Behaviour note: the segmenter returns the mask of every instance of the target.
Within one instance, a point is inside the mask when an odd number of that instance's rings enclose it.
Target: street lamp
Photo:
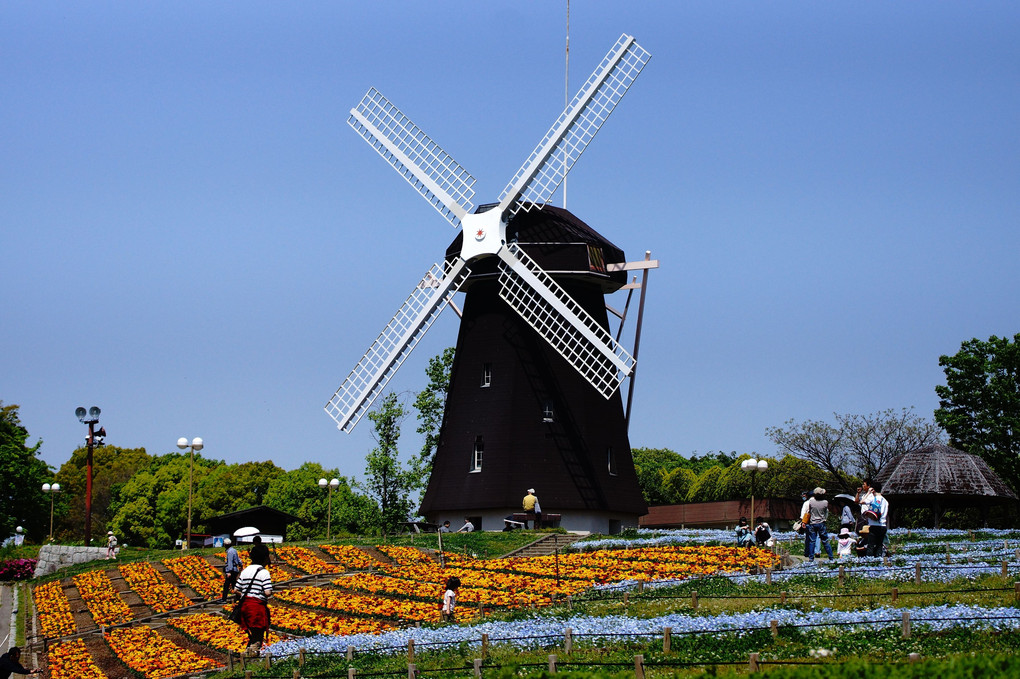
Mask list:
[[[191,533],[192,509],[193,496],[192,494],[193,480],[194,453],[203,449],[204,445],[202,438],[196,437],[189,443],[187,437],[180,437],[177,442],[178,448],[182,450],[190,448],[189,486],[188,507],[187,530],[186,540],[181,549],[190,549]]]
[[[96,444],[102,445],[106,433],[104,428],[94,429],[98,422],[101,411],[99,407],[93,406],[87,410],[83,407],[76,408],[75,413],[81,423],[88,425],[88,436],[86,440],[87,452],[86,477],[85,520],[84,532],[85,546],[90,545],[91,533],[92,491],[93,459],[93,451]]]
[[[754,485],[756,472],[765,470],[769,467],[767,461],[751,458],[741,462],[741,468],[751,474],[751,517],[752,525],[755,520],[754,507]]]
[[[329,540],[331,536],[331,501],[333,492],[340,484],[338,479],[334,478],[327,482],[326,478],[320,478],[318,481],[318,487],[325,489],[328,487],[328,501],[327,524],[327,534],[326,539]]]
[[[50,515],[50,525],[49,538],[52,542],[53,534],[53,517],[54,495],[62,491],[60,484],[58,483],[49,484],[45,482],[42,486],[42,491],[50,496],[50,502],[51,506]]]

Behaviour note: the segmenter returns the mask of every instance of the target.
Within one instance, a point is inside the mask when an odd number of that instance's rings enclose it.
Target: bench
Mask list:
[[[541,527],[554,528],[559,527],[562,516],[557,513],[542,513]],[[534,521],[535,517],[534,512],[516,512],[511,515],[510,519],[512,522],[524,524],[529,521]]]

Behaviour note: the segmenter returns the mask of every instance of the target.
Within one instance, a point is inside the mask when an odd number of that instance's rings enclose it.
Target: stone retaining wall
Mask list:
[[[49,575],[59,569],[69,565],[89,562],[106,558],[106,547],[91,547],[54,545],[50,544],[41,546],[39,553],[37,565],[33,576]]]

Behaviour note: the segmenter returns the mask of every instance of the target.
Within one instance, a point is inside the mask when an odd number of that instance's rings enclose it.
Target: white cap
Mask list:
[[[534,494],[535,493],[535,489],[531,488],[526,492]]]

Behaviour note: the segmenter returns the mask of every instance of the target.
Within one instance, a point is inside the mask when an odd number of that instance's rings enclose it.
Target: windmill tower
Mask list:
[[[422,500],[422,513],[434,521],[472,516],[483,529],[502,528],[502,517],[518,509],[526,488],[536,487],[545,512],[562,513],[564,528],[610,532],[635,524],[646,509],[634,474],[619,385],[634,370],[635,360],[610,334],[604,296],[626,283],[623,252],[571,214],[546,203],[651,56],[629,36],[622,35],[494,203],[472,209],[474,178],[374,88],[352,111],[348,122],[445,218],[461,231],[447,252],[442,265],[433,265],[325,407],[342,431],[351,431],[413,348],[458,291],[467,293],[444,418],[429,486]]]

